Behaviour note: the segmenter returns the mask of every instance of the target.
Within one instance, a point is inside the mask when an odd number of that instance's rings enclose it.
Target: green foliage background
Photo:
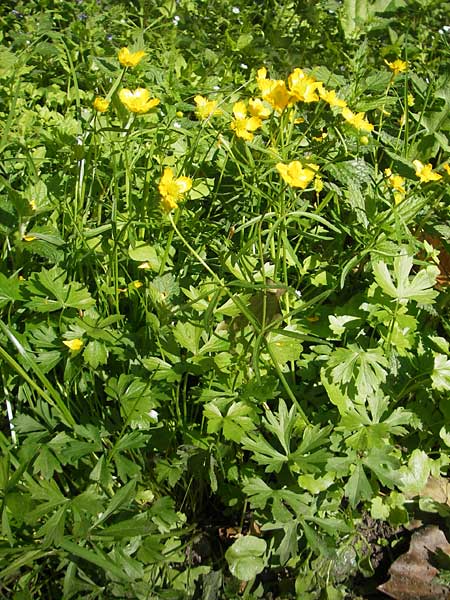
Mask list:
[[[361,525],[368,514],[395,527],[409,522],[417,508],[448,517],[448,503],[427,493],[429,478],[445,486],[449,462],[450,366],[447,253],[450,249],[449,189],[450,63],[448,19],[450,2],[428,0],[242,2],[190,0],[129,2],[33,0],[0,9],[0,243],[0,354],[2,395],[0,445],[0,594],[9,598],[203,598],[345,598],[352,576],[374,574]],[[257,96],[256,71],[264,65],[275,79],[285,80],[297,66],[339,93],[355,112],[365,112],[375,131],[364,136],[323,102],[301,103],[269,118],[250,143],[236,138],[230,128],[234,102]],[[161,212],[158,185],[165,166],[194,181],[184,203],[170,215]],[[275,165],[295,160],[318,165],[324,189],[290,187],[281,179]],[[158,109],[144,116],[130,116],[116,95],[120,87],[147,88],[162,101]],[[121,46],[145,49],[146,57],[135,69],[122,69],[116,57]],[[222,113],[204,122],[196,117],[194,97],[199,94],[217,101]],[[442,179],[423,183],[415,173],[414,160],[431,164]],[[404,177],[405,194],[398,203],[385,169]],[[91,107],[95,96],[111,97],[109,112],[100,115]],[[409,70],[395,77],[386,61],[407,60]]]

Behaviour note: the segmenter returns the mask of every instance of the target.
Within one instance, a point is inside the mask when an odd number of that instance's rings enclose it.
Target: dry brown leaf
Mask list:
[[[413,534],[408,552],[399,557],[389,568],[390,579],[385,583],[377,587],[379,590],[396,600],[450,600],[450,588],[433,582],[434,577],[438,574],[438,570],[429,563],[429,553],[435,552],[438,548],[450,556],[450,546],[443,532],[435,524],[421,529]]]
[[[446,504],[450,506],[450,482],[447,478],[439,477],[429,476],[427,483],[423,490],[419,493],[421,497],[428,497],[437,502],[442,504]]]

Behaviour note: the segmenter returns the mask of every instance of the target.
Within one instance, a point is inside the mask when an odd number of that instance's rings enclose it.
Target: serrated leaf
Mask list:
[[[397,300],[401,303],[406,304],[409,300],[413,300],[422,304],[433,304],[438,292],[432,288],[436,283],[436,279],[439,274],[439,268],[433,265],[420,270],[411,280],[409,276],[413,266],[413,261],[412,257],[406,254],[401,254],[394,259],[393,272],[393,278],[387,266],[383,261],[374,262],[373,266],[373,270],[376,282],[387,295]]]
[[[88,365],[94,369],[97,369],[98,366],[106,364],[108,356],[108,353],[104,344],[97,340],[91,340],[87,345],[83,353],[84,359]]]
[[[368,480],[363,467],[361,463],[356,465],[354,470],[346,484],[344,489],[347,497],[352,508],[356,508],[357,504],[362,500],[369,500],[373,494],[372,488]]]
[[[20,292],[20,282],[16,277],[8,278],[2,273],[0,273],[0,308],[11,302],[22,299],[22,296]]]
[[[54,267],[50,270],[44,269],[38,273],[33,273],[25,284],[25,289],[28,300],[26,306],[31,310],[44,313],[59,310],[66,308],[87,309],[93,306],[95,302],[86,288],[76,282],[72,282],[66,283],[67,276],[63,269],[59,267]]]

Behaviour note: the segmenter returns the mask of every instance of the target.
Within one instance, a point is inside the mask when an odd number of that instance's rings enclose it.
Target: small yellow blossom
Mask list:
[[[78,351],[83,347],[83,342],[80,338],[75,338],[71,340],[64,340],[63,343],[66,346],[73,352]]]
[[[411,107],[414,105],[415,99],[413,95],[414,94],[408,93],[407,100],[408,106]]]
[[[198,118],[203,119],[207,119],[222,112],[217,107],[217,101],[213,100],[209,100],[201,95],[194,96],[194,101],[197,105],[196,114]]]
[[[32,242],[30,241],[36,240],[36,237],[32,235],[24,235],[22,239],[27,242]]]
[[[394,60],[396,61],[390,62],[386,60],[384,61],[389,67],[393,72],[394,77],[395,76],[399,74],[406,72],[408,68],[408,63],[399,59]]]
[[[263,104],[265,103],[261,99],[257,98],[255,99],[250,99],[248,103],[248,109],[251,116],[261,119],[266,119],[270,117],[272,110]]]
[[[150,92],[143,88],[137,88],[136,90],[132,91],[126,88],[122,88],[119,93],[119,98],[124,106],[131,112],[139,114],[143,114],[155,107],[160,103],[160,100],[156,98],[150,98]]]
[[[447,163],[446,162],[443,166],[444,170],[446,171],[449,176],[450,176],[450,165]]]
[[[288,77],[289,93],[290,91],[291,99],[295,102],[300,101],[308,103],[319,101],[319,96],[317,92],[322,85],[313,78],[307,75],[300,68],[296,68]]]
[[[188,177],[184,177],[175,178],[172,170],[170,167],[166,167],[159,184],[159,190],[161,197],[162,208],[167,212],[169,212],[173,209],[177,208],[178,203],[182,196],[190,190],[192,186],[192,180]]]
[[[146,53],[143,51],[130,52],[129,47],[124,47],[119,50],[118,55],[118,59],[122,66],[129,67],[133,68],[139,64]]]
[[[352,112],[349,108],[343,108],[342,113],[343,117],[348,123],[354,127],[359,130],[371,132],[375,127],[365,119],[365,113],[361,112],[356,114]]]
[[[319,167],[314,164],[307,164],[304,168],[300,161],[294,161],[287,164],[279,163],[275,167],[285,182],[292,187],[298,187],[305,190],[308,186],[318,174],[317,173]]]
[[[323,132],[318,136],[314,136],[311,138],[315,141],[319,142],[323,141],[328,137],[328,133],[327,132]]]
[[[133,287],[136,289],[137,289],[141,288],[144,284],[140,281],[138,280],[136,280],[132,282],[131,285]]]
[[[36,201],[33,199],[32,198],[29,202],[29,204],[30,208],[34,211],[36,211],[37,207]]]
[[[429,163],[425,165],[418,160],[414,160],[413,164],[415,168],[415,173],[422,183],[433,181],[439,181],[442,177],[441,175],[432,171],[432,165],[433,164]]]
[[[271,105],[273,109],[279,112],[282,112],[290,102],[291,98],[290,94],[283,80],[273,80],[267,78],[267,70],[263,67],[257,71],[257,84],[261,92],[262,99],[266,101]]]
[[[320,98],[333,107],[333,106],[341,108],[347,107],[346,101],[337,97],[335,90],[326,90],[321,84],[318,88],[318,91]]]
[[[104,98],[98,97],[96,97],[93,103],[93,108],[98,112],[103,113],[107,111],[110,104],[110,101]]]
[[[230,126],[235,133],[235,135],[247,141],[251,141],[255,135],[252,133],[262,126],[262,121],[260,118],[247,116],[247,109],[243,101],[237,101],[233,107],[233,113],[235,118],[232,122]]]
[[[405,196],[406,192],[404,185],[405,183],[405,178],[397,174],[393,174],[391,168],[386,168],[384,172],[387,178],[390,185],[394,191],[394,196],[395,204],[397,205],[402,202]]]

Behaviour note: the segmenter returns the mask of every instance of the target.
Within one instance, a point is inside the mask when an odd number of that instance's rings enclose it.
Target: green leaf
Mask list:
[[[107,350],[105,346],[102,342],[95,340],[91,340],[87,345],[83,353],[84,360],[86,361],[88,365],[94,369],[97,369],[98,366],[106,364],[108,356]]]
[[[57,509],[57,510],[37,532],[37,536],[44,536],[43,542],[43,547],[46,548],[53,545],[57,547],[60,546],[63,539],[64,533],[65,523],[67,512],[67,507],[65,503]]]
[[[383,261],[378,261],[373,264],[373,269],[376,282],[387,295],[397,300],[401,303],[406,304],[410,299],[422,304],[432,304],[439,293],[433,289],[436,283],[436,279],[439,274],[439,267],[432,265],[420,270],[411,280],[409,276],[413,265],[413,261],[412,257],[405,253],[394,258],[393,273],[393,278],[387,266]]]
[[[180,345],[182,347],[188,350],[195,355],[199,352],[199,345],[200,337],[203,329],[189,322],[184,322],[178,321],[173,331],[175,338]]]
[[[161,261],[157,251],[156,247],[148,245],[144,243],[140,243],[134,247],[129,247],[128,253],[131,259],[138,262],[143,263],[147,263],[151,269],[155,271],[159,271]]]
[[[226,551],[225,556],[229,566],[230,572],[241,581],[250,581],[258,574],[262,572],[266,564],[266,559],[262,556],[266,551],[267,546],[265,540],[252,536],[243,536],[236,540],[232,546]]]
[[[440,391],[450,391],[450,360],[446,355],[440,354],[436,354],[434,358],[434,363],[433,370],[431,374],[432,385],[433,389]]]
[[[29,279],[24,285],[28,301],[25,305],[31,310],[45,313],[68,308],[73,308],[85,310],[93,306],[95,302],[87,290],[81,284],[74,282],[65,283],[67,276],[63,269],[58,267],[54,267],[50,270],[43,269],[40,273],[32,273]]]
[[[2,273],[0,273],[0,308],[11,302],[22,299],[22,296],[20,292],[20,281],[15,277],[8,278]]]
[[[399,472],[400,478],[399,486],[402,491],[409,496],[416,496],[422,491],[426,484],[431,470],[432,461],[425,452],[416,448],[412,452],[408,462],[408,466],[402,467]]]
[[[128,576],[110,557],[106,558],[98,547],[95,548],[95,552],[84,547],[70,540],[63,539],[59,545],[70,554],[72,554],[103,569],[106,573],[110,573],[115,577],[123,581],[129,582],[130,580]]]
[[[271,351],[271,355],[280,366],[284,366],[287,362],[296,360],[299,358],[303,348],[302,344],[295,338],[283,334],[283,330],[277,330],[277,332],[270,332],[267,337],[267,343]]]
[[[344,489],[347,497],[352,508],[356,508],[357,504],[362,500],[367,500],[371,499],[373,492],[372,488],[368,480],[361,462],[355,465],[354,470],[346,484]]]
[[[117,491],[110,501],[105,510],[98,518],[93,526],[96,527],[101,523],[108,519],[111,515],[121,510],[125,506],[129,505],[135,496],[136,480],[132,480]]]

